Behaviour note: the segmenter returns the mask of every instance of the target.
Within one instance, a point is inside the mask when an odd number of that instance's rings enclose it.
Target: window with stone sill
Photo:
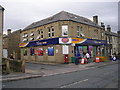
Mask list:
[[[94,30],[94,38],[97,39],[98,39],[98,30]]]

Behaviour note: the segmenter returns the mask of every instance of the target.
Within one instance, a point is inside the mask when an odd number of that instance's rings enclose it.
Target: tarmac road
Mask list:
[[[3,88],[118,88],[118,64],[114,64],[110,65],[107,65],[102,67],[94,68],[89,69],[80,71],[67,73],[63,74],[54,75],[50,76],[46,76],[42,77],[29,79],[14,81],[8,82],[4,82],[3,84]],[[53,89],[56,90],[58,89]]]

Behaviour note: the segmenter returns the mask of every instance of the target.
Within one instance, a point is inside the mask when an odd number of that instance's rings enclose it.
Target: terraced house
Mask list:
[[[19,46],[21,47],[21,58],[30,61],[30,60],[35,61],[45,62],[64,63],[66,58],[70,63],[71,61],[71,57],[78,55],[81,57],[85,56],[84,55],[84,52],[89,52],[91,56],[91,57],[95,57],[97,55],[105,55],[105,47],[106,43],[105,38],[105,30],[102,26],[98,25],[98,16],[93,16],[93,21],[90,20],[84,17],[70,13],[65,11],[62,11],[52,16],[37,22],[35,22],[23,29],[21,33],[21,42]]]

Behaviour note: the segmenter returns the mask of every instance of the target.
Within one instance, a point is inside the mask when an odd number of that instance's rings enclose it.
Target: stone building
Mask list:
[[[119,48],[118,44],[119,36],[118,38],[118,33],[115,33],[111,31],[111,28],[109,24],[107,27],[106,33],[104,34],[106,34],[107,48],[107,55],[110,56],[115,53],[118,54],[118,50],[119,52],[118,48]]]
[[[4,15],[4,9],[0,4],[0,62],[2,59],[2,39],[3,31],[3,27]]]
[[[10,54],[13,54],[14,58],[19,59],[20,59],[20,50],[19,46],[20,40],[20,36],[21,30],[17,30],[13,32],[11,32],[11,29],[8,29],[7,32],[8,34],[3,37],[3,49],[6,49],[8,53],[8,59],[10,56]]]
[[[105,39],[105,32],[104,28],[98,25],[98,16],[93,16],[93,21],[90,20],[84,17],[70,13],[65,11],[62,11],[50,17],[37,22],[35,22],[23,29],[21,33],[21,41],[20,45],[21,49],[21,57],[22,59],[36,61],[47,62],[64,63],[65,61],[64,59],[67,57],[69,59],[69,63],[71,61],[71,57],[75,57],[77,54],[82,57],[84,56],[83,53],[84,52],[89,52],[93,58],[94,57],[97,55],[105,55],[105,47],[106,43]]]

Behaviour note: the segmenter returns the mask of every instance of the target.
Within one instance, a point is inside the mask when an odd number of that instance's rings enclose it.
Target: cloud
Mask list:
[[[99,23],[102,22],[103,22],[107,25],[111,25],[113,29],[113,31],[117,31],[118,19],[118,13],[117,15],[118,9],[117,7],[118,3],[116,2],[80,2],[77,0],[75,0],[73,3],[73,0],[68,2],[69,1],[62,2],[64,1],[60,0],[60,2],[53,1],[49,0],[50,1],[45,0],[45,1],[38,2],[38,0],[29,0],[29,2],[26,0],[7,0],[2,2],[2,5],[5,9],[5,21],[4,30],[8,29],[6,28],[12,28],[10,29],[16,30],[21,28],[22,29],[26,27],[28,25],[36,21],[38,21],[44,19],[57,13],[63,10],[79,15],[90,19],[92,20],[92,18],[94,15],[98,15],[99,17]]]

